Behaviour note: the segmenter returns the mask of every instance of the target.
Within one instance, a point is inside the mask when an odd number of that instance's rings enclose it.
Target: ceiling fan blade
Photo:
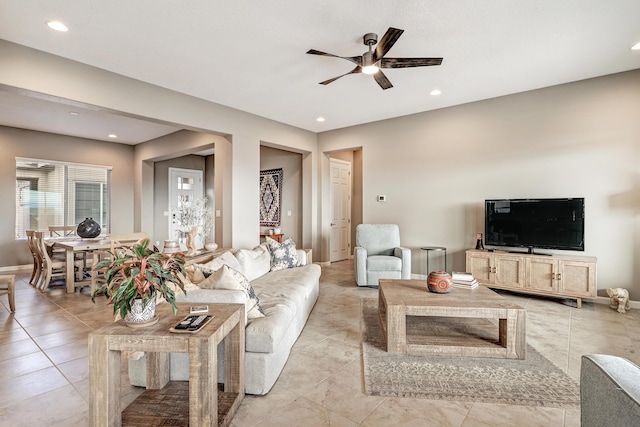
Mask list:
[[[344,76],[351,74],[361,73],[362,71],[361,67],[357,65],[354,69],[349,72],[330,79],[324,81],[319,83],[319,84],[326,85]]]
[[[374,59],[376,61],[384,56],[392,47],[405,30],[390,27],[389,28],[377,45],[375,50]]]
[[[313,49],[311,49],[305,53],[309,54],[333,57],[347,60],[359,66],[363,65],[362,64],[362,56],[346,57],[344,57],[320,51]]]
[[[380,62],[380,68],[404,68],[413,67],[430,66],[434,66],[441,65],[443,58],[382,58]]]
[[[385,90],[393,87],[393,86],[384,73],[380,70],[374,74],[373,75],[373,76],[375,80],[380,86],[383,90]]]

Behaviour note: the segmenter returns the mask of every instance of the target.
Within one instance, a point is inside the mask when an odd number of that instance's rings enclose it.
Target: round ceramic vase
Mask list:
[[[451,275],[444,271],[434,271],[429,274],[427,281],[428,291],[436,293],[448,293],[453,285]]]
[[[96,221],[91,218],[85,218],[77,227],[76,231],[77,235],[83,238],[94,238],[100,235],[101,229],[100,225]]]

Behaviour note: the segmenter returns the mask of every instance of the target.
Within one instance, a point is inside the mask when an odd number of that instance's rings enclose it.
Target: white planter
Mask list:
[[[133,304],[130,312],[125,316],[125,321],[129,327],[141,327],[155,324],[160,319],[155,314],[156,301],[155,297],[150,299],[143,309],[142,299],[136,299]]]

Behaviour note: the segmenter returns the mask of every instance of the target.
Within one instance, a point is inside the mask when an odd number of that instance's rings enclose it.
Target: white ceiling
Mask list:
[[[629,48],[640,41],[640,0],[330,0],[311,2],[288,0],[237,1],[199,0],[40,0],[4,1],[0,1],[0,38],[308,130],[318,132],[379,120],[640,68],[640,52]],[[353,64],[341,59],[304,54],[310,48],[342,56],[360,55],[366,50],[361,36],[373,31],[381,37],[390,26],[406,30],[386,57],[445,57],[442,66],[384,70],[394,87],[383,92],[371,77],[361,74],[346,76],[325,87],[317,83],[352,70]],[[129,118],[117,117],[119,123],[110,123],[105,112],[94,112],[93,120],[108,120],[106,125],[83,126],[95,132],[78,136],[105,139],[103,132],[127,133],[107,128],[111,125],[143,134],[118,141],[135,143],[177,130],[163,125],[152,125]],[[37,104],[56,102],[38,100],[18,101],[12,93],[0,92],[0,124],[30,128],[29,117],[36,118]],[[56,107],[47,107],[41,130],[72,134],[85,115],[52,120]],[[70,29],[67,33],[55,33],[44,24],[53,19],[64,21]],[[31,111],[13,124],[5,122],[13,117],[13,107]],[[430,96],[432,89],[441,89],[442,95]],[[318,115],[327,118],[323,124],[316,121]],[[62,106],[62,113],[68,115],[68,106]]]

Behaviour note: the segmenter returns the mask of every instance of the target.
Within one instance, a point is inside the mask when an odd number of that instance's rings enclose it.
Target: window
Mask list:
[[[111,168],[31,159],[16,158],[16,210],[15,235],[17,239],[26,237],[26,230],[47,231],[49,226],[60,225],[76,225],[89,216],[100,224],[103,231],[108,232],[110,216],[110,176]]]

